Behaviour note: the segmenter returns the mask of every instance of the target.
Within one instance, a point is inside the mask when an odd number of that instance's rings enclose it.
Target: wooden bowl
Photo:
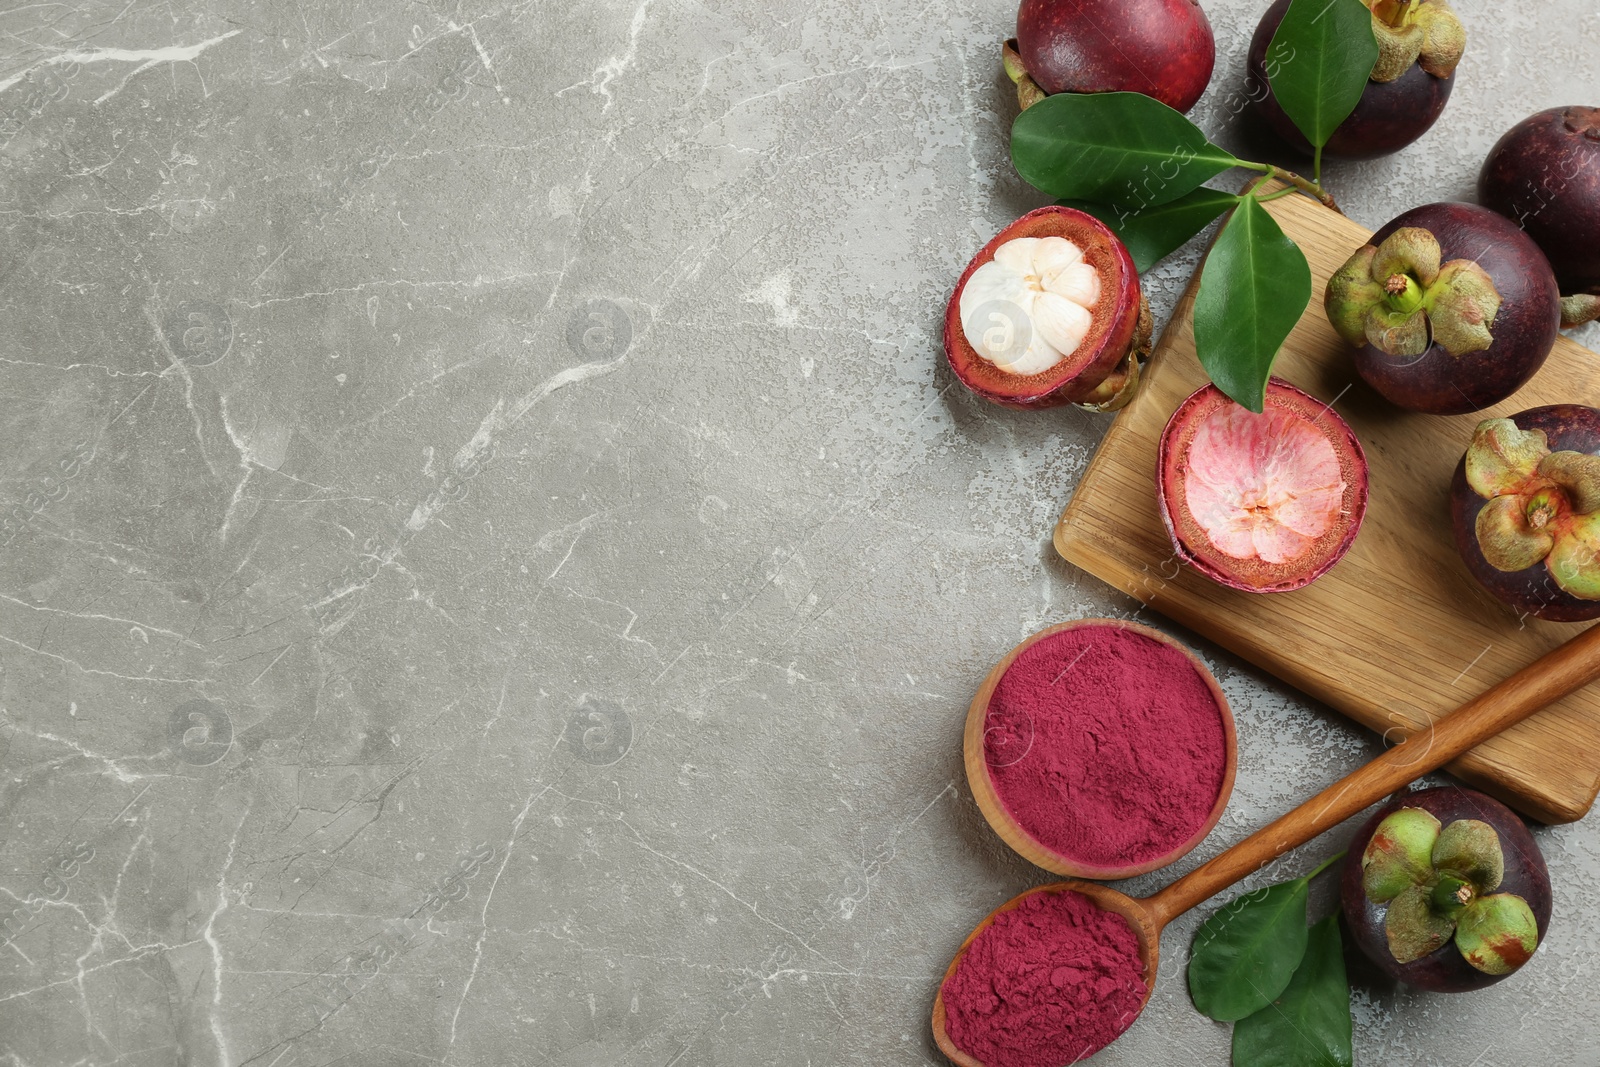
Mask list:
[[[947,1031],[947,1013],[942,996],[943,987],[955,973],[972,942],[1003,913],[1017,908],[1027,898],[1042,893],[1077,892],[1087,897],[1103,910],[1122,915],[1138,939],[1141,957],[1144,963],[1144,979],[1147,989],[1137,1011],[1141,1013],[1148,1003],[1155,984],[1159,961],[1159,936],[1162,928],[1152,917],[1144,901],[1133,899],[1109,887],[1092,882],[1069,881],[1038,887],[1018,895],[990,913],[965,939],[955,954],[941,982],[932,1012],[932,1028],[936,1044],[948,1059],[959,1067],[987,1067],[983,1063],[956,1046]],[[1030,641],[1061,628],[1056,627],[1042,632]],[[1064,1055],[1072,1055],[1071,1050],[1064,1050]],[[1077,1063],[1077,1058],[1065,1062]]]
[[[1129,621],[1092,618],[1058,624],[1035,633],[1011,650],[988,674],[970,705],[964,732],[964,760],[969,784],[980,811],[1000,838],[1022,857],[1040,867],[1064,877],[1097,880],[1114,880],[1140,875],[1160,868],[1186,855],[1215,827],[1228,803],[1235,780],[1237,757],[1235,724],[1228,701],[1211,672],[1187,647],[1156,629]],[[1164,854],[1136,864],[1104,866],[1067,856],[1049,848],[1025,830],[1013,817],[998,797],[985,755],[984,730],[990,700],[1003,675],[1022,652],[1039,641],[1061,632],[1085,627],[1115,627],[1143,635],[1181,652],[1206,684],[1215,699],[1223,727],[1225,754],[1223,779],[1209,815],[1193,834]]]

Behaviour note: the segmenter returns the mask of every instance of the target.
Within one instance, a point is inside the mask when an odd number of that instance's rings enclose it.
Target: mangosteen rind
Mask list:
[[[1523,228],[1547,255],[1563,294],[1572,297],[1600,295],[1600,107],[1567,106],[1540,111],[1507,130],[1490,152],[1478,177],[1479,201]],[[1566,326],[1576,325],[1600,313],[1600,301],[1577,301],[1566,310]]]
[[[1017,66],[1042,93],[1131,91],[1148,95],[1183,113],[1189,111],[1205,92],[1215,67],[1215,41],[1211,26],[1198,0],[1122,0],[1112,18],[1097,17],[1101,9],[1072,0],[1022,0],[1017,13]]]
[[[1365,516],[1369,473],[1364,452],[1350,427],[1326,405],[1277,377],[1267,383],[1263,413],[1250,413],[1212,385],[1203,386],[1178,406],[1164,428],[1158,447],[1156,485],[1158,509],[1178,560],[1220,585],[1250,593],[1285,593],[1304,587],[1336,565],[1353,544]],[[1233,518],[1218,522],[1216,507],[1233,514]],[[1209,501],[1195,505],[1195,492]],[[1276,456],[1262,468],[1262,456]],[[1244,507],[1245,498],[1260,500]]]

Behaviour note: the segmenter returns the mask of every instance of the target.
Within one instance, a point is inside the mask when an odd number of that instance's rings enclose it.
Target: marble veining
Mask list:
[[[1048,877],[1008,853],[977,815],[960,767],[965,704],[989,665],[1025,634],[1066,617],[1136,614],[1136,605],[1055,557],[1049,532],[1108,422],[1080,411],[1010,414],[967,396],[941,364],[943,302],[965,260],[1006,222],[1044,201],[1010,170],[1005,140],[1014,107],[997,62],[1014,4],[641,0],[590,4],[77,0],[0,9],[0,1057],[8,1067],[407,1065],[937,1065],[927,1017],[939,976],[967,929],[998,902]],[[1361,1063],[1487,1066],[1600,1060],[1593,1002],[1600,840],[1592,820],[1539,832],[1557,888],[1553,936],[1524,974],[1467,1002],[1420,995],[1361,976],[1354,1000]],[[1401,156],[1330,170],[1349,214],[1374,227],[1416,202],[1470,195],[1478,164],[1498,133],[1533,109],[1600,97],[1600,17],[1582,0],[1504,7],[1458,0],[1473,39],[1442,125]],[[1376,738],[1201,642],[1240,719],[1240,774],[1232,805],[1190,867],[1374,754]],[[1097,1064],[1226,1063],[1229,1033],[1191,1010],[1181,977],[1193,916],[1170,929],[1161,985],[1142,1021]],[[1258,4],[1208,0],[1220,61],[1196,120],[1237,152],[1263,151],[1242,113],[1243,57]],[[1200,257],[1197,244],[1151,272],[1146,285],[1163,323]],[[1326,839],[1253,880],[1300,872],[1340,846]]]

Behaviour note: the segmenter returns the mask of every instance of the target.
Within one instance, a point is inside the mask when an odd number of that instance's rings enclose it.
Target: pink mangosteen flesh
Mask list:
[[[1221,585],[1247,592],[1284,592],[1302,588],[1329,570],[1352,545],[1364,517],[1368,493],[1368,468],[1364,452],[1350,427],[1326,405],[1276,377],[1269,381],[1263,413],[1252,413],[1209,384],[1189,397],[1174,413],[1162,434],[1156,467],[1159,508],[1179,559]]]

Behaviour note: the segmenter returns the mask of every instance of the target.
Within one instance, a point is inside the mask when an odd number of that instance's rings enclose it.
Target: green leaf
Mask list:
[[[1192,316],[1198,358],[1215,385],[1231,398],[1256,413],[1263,411],[1265,388],[1274,358],[1311,299],[1311,276],[1305,256],[1252,195],[1245,195],[1213,246],[1204,265]]]
[[[1352,1028],[1349,987],[1346,978],[1337,913],[1312,926],[1301,963],[1283,993],[1262,1010],[1239,1021],[1233,1030],[1232,1067],[1353,1067]]]
[[[1358,104],[1380,53],[1372,25],[1372,9],[1360,0],[1292,0],[1268,48],[1266,65],[1269,84],[1278,103],[1314,147],[1322,147]]]
[[[1169,202],[1188,193],[1213,176],[1240,163],[1232,154],[1210,143],[1200,129],[1174,109],[1140,93],[1052,94],[1019,114],[1013,125],[1011,147],[1013,163],[1021,176],[1037,188],[1056,197],[1112,204],[1135,210]]]
[[[1258,1012],[1283,992],[1300,963],[1307,944],[1306,907],[1309,880],[1299,879],[1265,888],[1235,899],[1207,920],[1196,934],[1187,971],[1191,996],[1198,1010],[1219,1022],[1239,1020]]]
[[[1063,205],[1089,213],[1104,222],[1128,247],[1138,271],[1143,273],[1188,241],[1240,199],[1237,195],[1202,187],[1168,203],[1133,211],[1122,210],[1114,206],[1075,200],[1062,201]]]

